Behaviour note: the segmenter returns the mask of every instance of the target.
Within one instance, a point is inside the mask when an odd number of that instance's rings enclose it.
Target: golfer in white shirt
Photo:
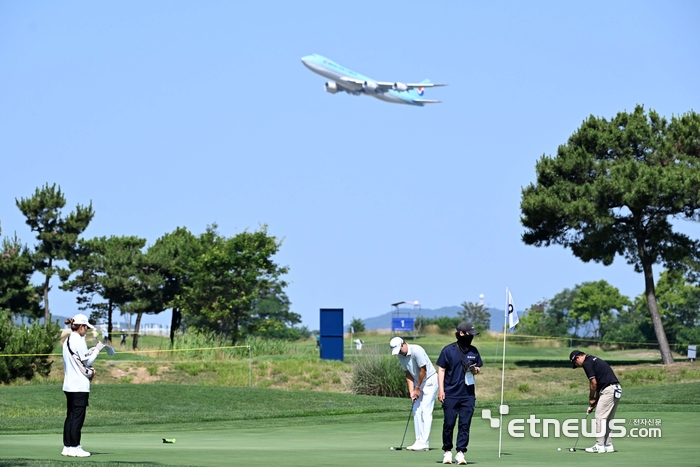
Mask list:
[[[71,325],[71,332],[65,340],[63,347],[64,379],[63,389],[67,400],[67,415],[64,424],[63,441],[64,447],[61,455],[72,457],[89,457],[90,453],[82,449],[81,442],[81,431],[85,418],[90,389],[90,381],[94,375],[93,363],[100,351],[105,346],[99,342],[95,347],[88,349],[85,339],[85,335],[88,329],[94,329],[84,314],[78,314],[64,322]]]
[[[393,337],[390,342],[392,354],[397,356],[402,367],[406,374],[406,379],[409,393],[413,403],[413,413],[416,442],[412,445],[407,447],[408,450],[421,451],[429,450],[429,438],[433,417],[433,408],[437,393],[438,387],[437,373],[426,352],[420,345],[408,344],[399,337]]]

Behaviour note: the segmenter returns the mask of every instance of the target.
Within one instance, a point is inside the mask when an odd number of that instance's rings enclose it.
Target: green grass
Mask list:
[[[368,414],[392,414],[396,411],[405,411],[411,402],[402,399],[319,392],[250,388],[235,388],[216,386],[189,386],[156,384],[146,385],[112,385],[92,386],[88,419],[83,431],[133,431],[138,432],[160,430],[165,425],[169,429],[180,430],[195,426],[217,427],[236,426],[248,420],[263,421],[267,424],[300,423],[299,419],[319,419],[336,415],[361,416]],[[65,416],[65,397],[60,387],[42,386],[0,387],[0,434],[17,433],[44,433],[54,431],[61,427]]]
[[[89,459],[69,460],[60,456],[65,400],[58,375],[29,384],[20,382],[0,388],[0,466],[52,467],[76,465],[109,467],[140,466],[219,466],[282,463],[286,466],[409,465],[434,465],[441,460],[440,439],[442,412],[437,402],[429,452],[389,451],[388,447],[400,443],[410,405],[408,399],[350,395],[346,381],[355,362],[367,357],[351,348],[346,348],[346,362],[319,361],[310,342],[297,343],[301,352],[253,358],[254,388],[248,388],[248,359],[198,358],[194,360],[163,359],[122,353],[123,360],[103,360],[98,368],[98,381],[92,386],[91,401],[83,434],[83,446],[95,454]],[[622,466],[655,465],[698,466],[695,440],[700,401],[700,368],[695,364],[658,365],[658,357],[632,351],[594,352],[614,364],[623,386],[623,397],[617,416],[624,419],[662,418],[663,438],[650,440],[626,438],[615,441],[616,453],[606,454],[604,460]],[[587,402],[588,384],[582,371],[567,366],[568,348],[509,345],[506,363],[506,401],[511,410],[505,421],[535,414],[541,418],[582,418]],[[574,441],[567,438],[513,439],[504,432],[502,459],[497,458],[498,432],[479,416],[484,408],[496,413],[500,399],[500,343],[486,340],[478,344],[486,366],[478,378],[477,401],[468,461],[480,465],[591,465],[590,455],[566,451]],[[420,341],[434,361],[449,336],[428,336]],[[368,336],[365,340],[368,353],[388,352],[387,336]],[[177,438],[176,444],[162,444],[161,438]],[[158,378],[149,384],[135,384],[146,377]],[[592,445],[592,440],[582,439],[579,447]],[[412,443],[412,426],[404,444]]]
[[[400,444],[406,419],[398,411],[392,420],[334,416],[332,424],[316,424],[311,420],[297,424],[274,426],[263,424],[220,428],[202,426],[179,431],[165,429],[150,433],[105,433],[98,430],[83,435],[83,445],[94,453],[90,459],[70,460],[60,457],[61,443],[60,434],[13,435],[0,436],[0,466],[67,466],[71,465],[106,466],[144,465],[153,466],[246,466],[269,463],[303,467],[328,466],[377,465],[396,467],[408,465],[433,466],[441,461],[440,441],[441,421],[434,422],[431,437],[431,450],[427,452],[389,451],[388,447]],[[502,443],[502,458],[498,458],[499,430],[490,428],[487,421],[475,416],[472,424],[470,448],[466,458],[473,465],[534,466],[591,466],[591,455],[579,451],[573,454],[566,451],[576,440],[569,438],[510,438],[505,431]],[[615,439],[616,453],[605,454],[604,462],[619,466],[656,465],[697,466],[697,449],[695,441],[696,415],[682,412],[663,412],[662,439]],[[556,412],[546,412],[537,415],[562,420],[571,416]],[[649,412],[625,412],[630,419],[647,417]],[[176,438],[176,444],[162,444],[162,437]],[[579,447],[591,446],[592,441],[582,437]],[[410,432],[406,441],[413,442]]]

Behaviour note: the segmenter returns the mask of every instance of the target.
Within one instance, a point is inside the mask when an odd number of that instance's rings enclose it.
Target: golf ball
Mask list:
[[[574,452],[574,448],[570,448],[569,450],[570,452]]]
[[[561,451],[561,448],[556,449],[559,451]]]
[[[394,450],[394,447],[390,447],[390,450]]]

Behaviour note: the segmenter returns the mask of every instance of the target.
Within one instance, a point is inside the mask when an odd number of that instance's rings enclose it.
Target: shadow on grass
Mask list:
[[[534,360],[520,360],[512,362],[515,366],[531,368],[567,368],[571,369],[572,365],[569,361],[560,359],[556,360],[549,360],[538,359]],[[662,364],[661,359],[648,359],[626,360],[612,360],[604,359],[611,367],[620,366],[643,365],[648,364]]]
[[[63,467],[69,465],[75,465],[75,459],[55,460],[48,460],[26,459],[19,458],[17,459],[0,459],[0,467]],[[152,462],[121,462],[117,461],[105,462],[98,462],[81,459],[79,464],[83,467],[121,467],[126,466],[135,467],[144,466],[142,467],[157,466],[165,467],[171,465]]]

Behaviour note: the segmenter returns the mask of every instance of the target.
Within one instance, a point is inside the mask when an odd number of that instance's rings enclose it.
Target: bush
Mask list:
[[[350,390],[355,394],[391,397],[409,397],[406,381],[406,375],[396,357],[387,355],[366,354],[367,358],[361,358],[354,364]]]
[[[442,332],[446,332],[455,331],[456,327],[462,320],[458,317],[450,317],[445,316],[441,317],[437,317],[433,319],[431,324],[436,324]]]
[[[60,327],[57,323],[50,323],[46,326],[36,322],[30,326],[23,325],[16,328],[11,321],[9,313],[5,310],[0,310],[0,382],[8,383],[20,378],[31,380],[35,375],[48,376],[50,372],[52,364],[48,356],[32,356],[12,357],[3,355],[30,354],[46,355],[51,353],[61,334]]]

